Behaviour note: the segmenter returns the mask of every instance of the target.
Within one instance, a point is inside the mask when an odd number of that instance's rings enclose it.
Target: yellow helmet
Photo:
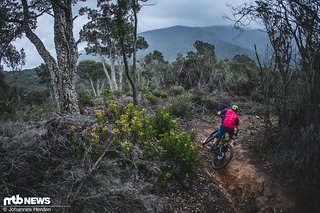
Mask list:
[[[238,112],[239,108],[237,105],[232,105],[231,109],[237,112]]]

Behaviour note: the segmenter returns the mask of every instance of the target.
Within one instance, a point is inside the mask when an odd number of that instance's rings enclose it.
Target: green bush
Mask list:
[[[28,92],[24,98],[24,101],[29,105],[39,105],[43,104],[47,102],[49,97],[49,93],[48,90],[33,90],[29,92]]]
[[[189,119],[193,116],[194,112],[193,105],[191,99],[192,95],[189,93],[185,93],[182,95],[178,96],[173,99],[170,105],[170,110],[172,114],[172,115],[180,117],[187,119]]]
[[[164,159],[175,162],[178,169],[177,170],[173,170],[173,174],[186,186],[196,177],[196,173],[197,169],[200,164],[199,151],[200,153],[200,147],[195,143],[196,139],[196,134],[193,132],[189,133],[183,132],[179,132],[172,130],[168,133],[165,133],[163,138],[160,142],[160,146],[164,148],[165,152],[163,156]]]
[[[0,101],[0,119],[5,119],[9,118],[14,117],[15,113],[15,108],[11,106],[5,102],[1,100]]]
[[[113,116],[111,125],[104,112],[97,112],[96,116],[96,120],[92,128],[84,130],[79,130],[75,127],[71,127],[72,138],[73,138],[71,146],[72,154],[76,157],[82,156],[90,148],[88,152],[91,158],[96,159],[99,155],[107,142],[111,142],[112,148],[118,150],[125,158],[131,158],[134,148],[137,147],[142,151],[142,158],[152,160],[157,160],[166,161],[172,166],[171,170],[167,170],[162,172],[159,177],[159,184],[164,185],[167,181],[172,180],[171,174],[184,185],[188,185],[196,175],[196,171],[200,161],[199,159],[200,149],[196,142],[195,133],[190,133],[182,131],[177,128],[176,122],[171,115],[166,109],[160,109],[152,116],[147,114],[145,109],[138,108],[129,103],[124,109],[115,102],[108,105],[107,113]]]
[[[150,90],[147,86],[143,86],[138,90],[140,91],[144,94],[146,94],[150,92]]]
[[[253,90],[250,94],[250,99],[257,102],[262,103],[264,100],[263,94],[262,94],[258,91],[257,90]]]
[[[172,117],[168,110],[164,108],[165,109],[158,109],[155,114],[151,119],[151,123],[155,132],[156,136],[161,136],[170,131],[171,130],[176,128],[176,120],[172,119]]]
[[[95,122],[91,128],[81,130],[74,126],[70,126],[71,137],[72,137],[70,148],[71,150],[71,154],[76,158],[81,159],[85,153],[88,153],[88,156],[94,161],[98,159],[102,153],[104,146],[108,141],[108,130],[105,113],[101,111],[97,111],[95,115]]]
[[[170,89],[170,94],[175,95],[182,95],[185,91],[185,90],[183,86],[174,85],[176,86],[172,86]]]
[[[84,108],[88,106],[92,106],[93,104],[93,96],[90,92],[86,91],[82,91],[78,92],[78,104],[81,112],[83,112]]]
[[[172,173],[170,171],[164,170],[166,171],[162,171],[159,176],[158,181],[159,186],[162,188],[163,188],[167,187],[170,181],[171,179],[172,181]]]
[[[154,95],[150,93],[148,93],[145,98],[148,102],[148,104],[154,105],[158,103],[159,101],[158,97],[157,97]]]
[[[204,99],[205,97],[203,95],[197,94],[195,94],[191,96],[191,101],[194,103],[201,103]]]
[[[48,115],[53,112],[55,107],[54,106],[53,102],[49,101],[49,102],[39,105],[36,105],[32,106],[27,110],[26,111],[24,115],[23,114],[24,119],[31,120],[38,120]]]
[[[152,94],[157,97],[160,98],[166,98],[168,95],[164,90],[156,89],[152,91]]]

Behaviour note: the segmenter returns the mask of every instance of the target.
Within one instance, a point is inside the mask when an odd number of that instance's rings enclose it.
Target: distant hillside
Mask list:
[[[248,30],[241,33],[238,31],[234,30],[232,26],[222,26],[200,27],[173,26],[173,27],[166,28],[148,31],[139,34],[145,38],[149,45],[149,49],[138,52],[138,58],[142,58],[147,54],[155,50],[162,52],[166,59],[170,61],[174,60],[178,53],[185,54],[189,51],[194,51],[193,43],[197,40],[204,41],[215,45],[216,49],[216,54],[218,59],[231,58],[238,54],[244,54],[254,59],[255,59],[255,55],[253,45],[256,44],[260,54],[263,55],[268,39],[266,33],[256,29]],[[86,55],[84,50],[79,53],[81,54],[78,60],[97,59],[97,57]]]
[[[39,84],[39,80],[40,80],[36,73],[37,72],[33,69],[26,69],[19,72],[16,71],[4,72],[6,82],[13,86],[18,86],[24,88],[28,91],[35,90],[42,90],[46,88],[44,85]]]

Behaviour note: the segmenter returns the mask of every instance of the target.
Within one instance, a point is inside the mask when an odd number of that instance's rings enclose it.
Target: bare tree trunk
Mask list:
[[[109,74],[106,66],[105,61],[102,57],[101,55],[101,60],[103,67],[104,72],[106,76],[107,80],[109,84],[109,89],[110,87],[111,91],[114,91],[114,88],[112,83],[111,78]]]
[[[115,60],[112,56],[112,54],[113,56],[112,51],[110,47],[110,60],[111,76],[111,83],[114,90],[117,91],[119,90],[117,83],[116,77],[115,64]]]
[[[134,105],[136,105],[138,104],[137,95],[136,80],[136,62],[137,44],[137,31],[138,19],[137,15],[138,5],[138,1],[136,0],[132,0],[132,6],[134,17],[134,36],[133,53],[133,58],[132,73],[134,85],[133,90],[133,99]]]
[[[128,79],[132,90],[133,96],[133,103],[136,107],[137,103],[137,96],[136,87],[135,83],[130,75],[129,71],[129,67],[127,57],[125,50],[125,47],[123,39],[124,39],[123,36],[120,36],[120,39],[121,49],[124,65],[124,70],[126,75]]]
[[[77,97],[75,87],[76,68],[77,64],[78,54],[77,46],[75,40],[73,36],[73,25],[72,8],[72,4],[71,0],[69,0],[64,3],[57,3],[56,1],[52,1],[53,10],[54,14],[54,38],[56,51],[57,55],[58,73],[61,77],[58,82],[58,89],[60,97],[58,102],[59,106],[61,112],[80,114],[79,108],[77,102]]]
[[[98,96],[100,96],[102,91],[103,91],[103,90],[105,86],[105,80],[103,80],[101,86],[98,88],[100,88],[98,92],[97,93]]]
[[[123,88],[123,76],[124,68],[123,61],[121,61],[120,56],[117,60],[118,72],[119,76],[118,74],[118,91],[121,92],[122,92]]]
[[[57,57],[57,63],[56,61],[45,47],[41,40],[31,29],[28,24],[29,14],[27,0],[22,0],[23,10],[24,14],[23,27],[27,37],[35,46],[39,54],[46,64],[49,70],[51,79],[51,86],[53,90],[53,97],[59,112],[70,114],[79,114],[80,112],[77,102],[77,98],[75,88],[75,79],[77,56],[77,47],[73,35],[73,20],[72,16],[71,1],[58,6],[55,2],[52,2],[54,17],[54,39]]]
[[[89,79],[93,93],[96,98],[97,94],[97,93],[94,86],[93,82],[91,78],[89,78]]]
[[[119,92],[122,92],[123,88],[123,76],[124,68],[123,67],[125,66],[122,65],[120,66],[119,67]]]

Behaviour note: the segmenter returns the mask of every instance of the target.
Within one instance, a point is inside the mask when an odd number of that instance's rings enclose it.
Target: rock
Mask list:
[[[258,209],[260,209],[264,207],[269,199],[268,197],[264,196],[259,196],[261,197],[257,197],[256,200],[256,205]]]

